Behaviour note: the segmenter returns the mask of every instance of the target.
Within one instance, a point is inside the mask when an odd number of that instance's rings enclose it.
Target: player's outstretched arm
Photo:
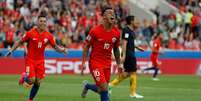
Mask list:
[[[11,53],[15,50],[23,43],[21,39],[17,41],[16,41],[13,46],[5,55],[6,58],[8,56],[11,55]]]
[[[83,47],[82,59],[81,70],[81,75],[85,74],[83,73],[86,68],[86,67],[85,63],[87,58],[90,46],[90,44],[86,43],[85,43]]]
[[[65,56],[67,53],[67,49],[56,44],[56,45],[53,46],[53,47],[57,52],[64,53]]]

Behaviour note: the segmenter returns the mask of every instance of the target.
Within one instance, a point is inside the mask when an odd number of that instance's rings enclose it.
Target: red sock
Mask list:
[[[33,101],[30,99],[28,99],[28,101]]]

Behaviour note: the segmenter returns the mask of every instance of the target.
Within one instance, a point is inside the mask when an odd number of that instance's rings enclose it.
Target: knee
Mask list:
[[[39,86],[40,86],[40,82],[36,80],[36,83],[35,81],[34,85]]]

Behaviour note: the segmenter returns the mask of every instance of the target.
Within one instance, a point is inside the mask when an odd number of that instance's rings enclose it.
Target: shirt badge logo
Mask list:
[[[91,36],[89,34],[86,38],[86,40],[90,41],[91,40]]]
[[[113,44],[114,43],[115,43],[117,39],[114,37],[112,39]]]
[[[48,39],[46,37],[44,40],[44,43],[47,43]]]
[[[124,35],[125,38],[129,38],[129,33],[125,33],[125,37]]]

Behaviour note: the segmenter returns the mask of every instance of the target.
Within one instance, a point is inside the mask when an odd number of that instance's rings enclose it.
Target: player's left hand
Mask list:
[[[165,52],[162,50],[160,50],[159,53],[161,55],[163,55]]]
[[[124,65],[121,64],[117,65],[118,73],[119,74],[121,74],[122,73],[124,69],[123,70],[123,66]]]
[[[68,53],[68,49],[66,48],[65,47],[63,52],[66,57]]]
[[[159,66],[163,63],[161,61],[157,61],[157,63]]]
[[[165,53],[165,52],[161,47],[159,50],[159,54],[161,55]]]
[[[68,48],[62,47],[58,47],[60,48],[59,51],[60,52],[64,54],[64,56],[67,56],[67,52],[68,54],[67,49]]]
[[[83,63],[82,62],[81,69],[81,75],[84,75],[84,70],[86,69],[86,65]]]
[[[118,72],[119,74],[123,72],[123,68],[118,68]]]

